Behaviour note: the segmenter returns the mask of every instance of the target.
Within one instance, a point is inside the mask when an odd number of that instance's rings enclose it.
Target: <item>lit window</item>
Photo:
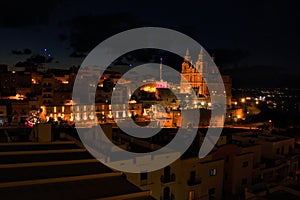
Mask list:
[[[190,200],[195,200],[195,191],[189,191],[188,198]]]
[[[217,172],[218,171],[214,168],[210,170],[210,176],[215,176]]]

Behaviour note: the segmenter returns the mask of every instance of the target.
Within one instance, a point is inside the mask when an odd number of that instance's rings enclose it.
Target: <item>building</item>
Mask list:
[[[203,96],[209,99],[209,93],[206,82],[205,81],[205,76],[209,75],[212,76],[216,72],[212,71],[208,71],[210,70],[209,65],[205,59],[204,56],[204,52],[203,48],[202,48],[198,56],[198,58],[194,65],[192,59],[189,54],[189,50],[187,49],[182,66],[182,70],[181,75],[182,73],[181,84],[181,93],[190,93],[189,88],[192,88],[195,92],[198,97],[202,97]],[[232,81],[230,77],[226,75],[222,75],[222,77],[225,89],[226,99],[226,103],[229,108],[231,105],[231,101],[232,95],[231,91]],[[211,83],[209,84],[213,84],[215,83]],[[183,80],[185,79],[186,81]]]
[[[114,199],[135,200],[155,200],[151,195],[151,191],[144,191],[135,186],[128,181],[121,172],[116,172],[104,165],[94,158],[73,138],[69,136],[64,137],[62,134],[63,141],[15,143],[0,143],[1,154],[0,155],[0,174],[1,178],[0,183],[0,194],[2,199],[82,199],[97,199],[110,200]]]
[[[7,106],[5,105],[1,105],[0,103],[0,126],[3,126],[4,124],[4,123],[8,122],[7,110]]]
[[[162,169],[152,172],[146,172],[139,174],[126,173],[128,180],[142,189],[147,189],[152,191],[152,195],[157,199],[225,199],[244,199],[246,195],[262,196],[266,194],[260,191],[265,191],[270,184],[281,185],[287,180],[296,180],[300,171],[298,154],[293,154],[295,140],[291,138],[274,135],[268,135],[264,134],[259,130],[249,130],[225,128],[213,150],[206,157],[199,159],[198,154],[199,149],[205,135],[207,129],[200,128],[193,143],[185,153],[178,160]],[[128,136],[123,136],[121,131],[113,130],[113,138],[131,149],[135,149],[135,145],[140,147],[136,149],[148,149],[156,145],[161,146],[170,140],[169,136],[177,129],[167,128],[157,135],[152,137],[149,144],[136,138],[134,139]]]
[[[154,198],[163,200],[182,199],[194,200],[197,199],[209,199],[213,198],[218,199],[222,199],[223,182],[218,181],[223,179],[223,168],[224,160],[213,160],[209,157],[200,160],[197,158],[180,159],[162,169],[153,172],[136,174],[126,173],[127,179],[144,190],[152,190],[152,194]]]
[[[222,199],[223,185],[223,176],[224,160],[219,158],[214,158],[212,154],[200,159],[198,157],[198,150],[192,150],[200,146],[202,134],[200,133],[195,137],[197,138],[192,145],[193,147],[186,152],[182,157],[169,165],[161,169],[152,172],[136,173],[125,173],[128,180],[139,187],[143,190],[151,190],[153,198],[160,200],[185,199],[191,200],[202,199]],[[154,136],[151,140],[152,142],[148,144],[146,142],[136,138],[134,139],[122,134],[121,130],[114,129],[113,135],[118,135],[118,137],[112,137],[117,139],[120,144],[127,144],[127,148],[135,149],[136,146],[140,146],[136,149],[150,149],[155,147],[155,145],[161,146],[165,142],[170,140],[173,132],[177,130],[176,127],[172,129],[168,128],[163,130],[160,134]],[[224,143],[224,138],[217,143],[220,145]],[[152,159],[151,162],[155,162],[155,158]]]
[[[25,122],[29,115],[30,108],[29,105],[29,101],[27,100],[15,100],[11,102],[11,108],[12,114],[11,112],[12,118],[12,123],[15,125],[19,125],[17,124],[24,123]]]
[[[239,146],[241,148],[240,153],[253,153],[252,160],[250,156],[247,160],[248,163],[247,168],[248,170],[252,171],[252,180],[247,179],[246,186],[248,190],[254,193],[262,190],[266,190],[267,184],[281,184],[285,181],[291,179],[297,179],[297,171],[299,168],[299,157],[295,153],[295,139],[287,137],[276,135],[266,134],[262,134],[259,132],[252,132],[248,132],[238,133],[232,135],[232,142]],[[242,177],[249,173],[244,172],[240,175]],[[235,171],[236,174],[240,173]]]

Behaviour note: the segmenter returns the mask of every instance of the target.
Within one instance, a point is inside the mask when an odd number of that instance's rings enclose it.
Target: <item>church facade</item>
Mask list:
[[[196,95],[200,98],[205,98],[209,100],[209,95],[210,97],[209,91],[207,85],[205,81],[205,77],[208,75],[213,76],[211,75],[216,74],[215,69],[208,66],[209,64],[206,57],[206,59],[205,60],[204,52],[203,48],[202,48],[194,65],[188,49],[187,50],[182,64],[181,79],[181,83],[180,92],[186,94],[190,93],[190,89],[192,88],[194,90]],[[227,107],[231,107],[231,101],[232,95],[231,91],[232,83],[231,77],[227,75],[222,75],[222,79],[224,84],[225,89],[224,94],[226,94],[226,101]],[[214,84],[218,84],[217,82]],[[213,84],[215,83],[210,83]]]

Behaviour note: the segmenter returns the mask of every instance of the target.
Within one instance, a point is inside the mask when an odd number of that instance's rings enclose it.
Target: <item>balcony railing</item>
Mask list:
[[[175,200],[175,196],[176,195],[172,194],[171,195],[163,197],[162,195],[160,198],[160,200]]]
[[[52,92],[52,88],[46,88],[42,90],[44,91],[42,92]]]
[[[164,183],[174,182],[176,179],[175,174],[171,174],[170,176],[166,176],[162,175],[161,178],[161,182]]]
[[[145,180],[141,180],[140,182],[140,186],[143,186],[148,185],[148,180],[146,178]]]
[[[197,185],[202,183],[202,179],[200,178],[198,179],[191,179],[187,181],[187,183],[190,187],[191,186]]]

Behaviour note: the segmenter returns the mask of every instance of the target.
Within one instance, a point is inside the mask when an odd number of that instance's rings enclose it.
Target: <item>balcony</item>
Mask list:
[[[52,98],[52,96],[50,95],[46,95],[46,94],[41,97],[43,98]]]
[[[196,179],[190,179],[187,181],[187,185],[190,186],[192,186],[197,185],[202,183],[202,179],[200,178]]]
[[[173,194],[166,196],[162,196],[161,195],[160,200],[175,200],[175,195]]]
[[[176,179],[175,174],[170,174],[172,175],[166,176],[162,175],[161,178],[161,183],[166,183],[175,182]]]
[[[44,91],[42,92],[52,92],[52,88],[46,88],[42,90]]]
[[[140,182],[140,186],[145,186],[149,184],[147,179],[145,180],[141,180]]]

